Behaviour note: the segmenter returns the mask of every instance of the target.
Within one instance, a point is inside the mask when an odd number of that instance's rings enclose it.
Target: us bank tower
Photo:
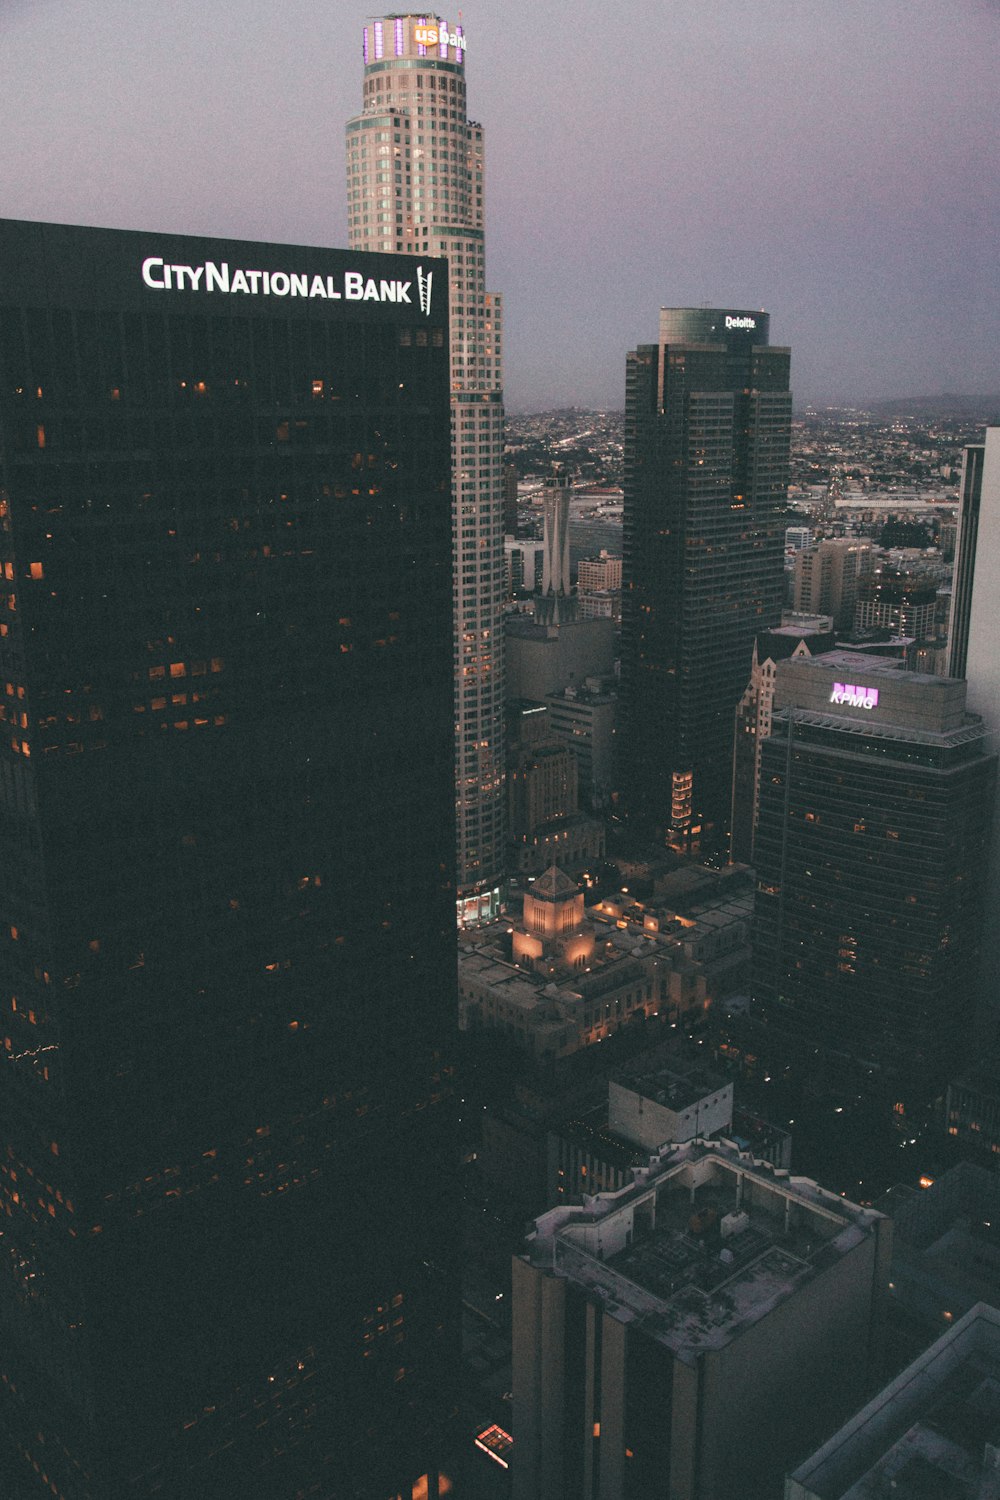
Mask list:
[[[460,23],[409,13],[376,18],[363,27],[363,111],[347,123],[348,221],[351,248],[409,253],[416,258],[414,284],[422,299],[444,296],[427,258],[446,255],[449,265],[454,593],[458,921],[467,927],[492,918],[499,910],[503,844],[503,639],[501,621],[503,589],[502,473],[503,410],[500,296],[485,291],[483,128],[467,116],[465,70],[467,38]]]

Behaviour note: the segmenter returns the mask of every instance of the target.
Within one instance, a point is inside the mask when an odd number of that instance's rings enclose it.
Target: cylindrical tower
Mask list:
[[[501,299],[485,290],[483,129],[467,117],[465,69],[467,39],[460,23],[409,13],[372,20],[363,28],[363,111],[347,124],[348,211],[349,241],[353,248],[449,257],[453,466],[454,601],[456,642],[456,777],[458,918],[461,925],[474,925],[498,914],[503,872],[503,606],[502,453],[503,440]]]

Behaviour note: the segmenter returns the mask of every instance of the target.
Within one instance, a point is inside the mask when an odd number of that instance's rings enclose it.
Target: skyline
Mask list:
[[[760,0],[749,31],[745,8],[720,0],[710,14],[689,0],[649,15],[633,0],[616,9],[613,32],[596,0],[557,0],[544,14],[514,0],[501,17],[478,5],[464,12],[470,91],[487,134],[488,287],[505,295],[507,399],[512,412],[564,405],[622,407],[626,349],[654,338],[660,305],[761,306],[771,312],[774,343],[793,347],[792,385],[797,405],[996,390],[1000,321],[994,292],[1000,204],[991,164],[1000,143],[994,103],[1000,8],[995,0],[886,0],[876,14],[858,0],[835,7]],[[347,244],[342,121],[356,111],[364,10],[339,4],[327,14],[294,0],[279,13],[250,0],[236,14],[177,0],[168,12],[137,12],[114,0],[95,10],[78,0],[46,4],[7,7],[0,75],[5,140],[4,212],[11,217],[334,246]]]

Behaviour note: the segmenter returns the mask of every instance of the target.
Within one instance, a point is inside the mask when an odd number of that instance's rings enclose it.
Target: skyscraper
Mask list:
[[[810,545],[805,546],[797,553],[794,563],[793,601],[796,612],[831,614],[838,630],[850,630],[855,624],[855,606],[860,586],[870,579],[874,569],[877,549],[873,543],[856,538],[823,538]]]
[[[921,1104],[939,1090],[968,1053],[974,1011],[996,756],[989,753],[983,720],[967,712],[965,682],[905,672],[901,664],[841,651],[778,663],[770,737],[762,744],[759,816],[754,851],[758,883],[754,922],[754,991],[779,1051],[837,1084],[870,1073],[894,1102]]]
[[[349,242],[352,247],[448,258],[451,313],[451,357],[457,848],[459,923],[473,925],[498,914],[503,866],[503,527],[501,299],[485,290],[483,127],[467,118],[465,73],[466,37],[460,24],[449,25],[426,15],[406,13],[373,20],[363,28],[363,111],[347,124]]]
[[[19,1476],[4,1496],[326,1499],[437,1490],[431,1392],[448,1392],[455,1345],[449,1067],[457,997],[448,982],[454,933],[448,349],[442,262],[423,262],[434,295],[420,307],[413,262],[405,257],[0,222],[0,718],[0,1049],[0,1429]]]
[[[777,662],[793,656],[806,656],[833,648],[835,641],[833,629],[787,625],[763,633],[754,643],[750,679],[736,709],[733,754],[733,779],[730,858],[732,862],[753,863],[753,840],[758,814],[761,747],[770,733]]]
[[[1000,426],[987,427],[983,445],[968,448],[962,478],[962,499],[951,629],[951,662],[968,679],[969,707],[983,716],[993,749],[1000,746],[1000,657],[996,645],[997,600],[1000,592]],[[980,982],[985,1036],[1000,1037],[1000,924],[990,920],[984,931]],[[986,910],[996,912],[1000,903],[1000,798],[993,809],[993,836]]]
[[[959,677],[966,676],[974,580],[976,576],[977,554],[985,444],[968,446],[964,449],[951,607],[948,638],[949,658],[948,665],[949,675]]]
[[[780,622],[783,593],[783,550],[790,435],[789,350],[769,347],[767,313],[700,309],[662,309],[658,345],[640,347],[628,356],[626,397],[620,776],[628,810],[639,822],[663,831],[672,842],[721,844],[730,804],[734,710],[746,685],[756,632]]]

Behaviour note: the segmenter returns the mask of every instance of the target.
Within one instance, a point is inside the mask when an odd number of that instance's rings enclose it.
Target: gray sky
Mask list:
[[[505,297],[507,405],[514,411],[560,404],[623,406],[625,350],[655,339],[660,304],[767,307],[774,341],[793,346],[793,386],[798,398],[825,401],[1000,389],[1000,0],[607,0],[470,1],[464,8],[470,112],[486,125],[488,279]],[[4,0],[0,12],[0,210],[5,216],[321,244],[346,245],[343,124],[361,101],[360,27],[369,12],[348,3],[250,0]]]

